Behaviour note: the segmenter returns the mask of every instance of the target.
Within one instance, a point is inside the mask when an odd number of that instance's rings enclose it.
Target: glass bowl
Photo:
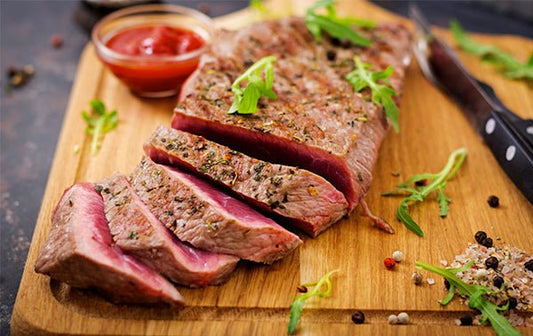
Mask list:
[[[176,95],[187,78],[196,68],[200,57],[206,50],[211,42],[213,34],[213,22],[209,17],[195,10],[176,5],[159,4],[155,5],[144,5],[131,7],[117,11],[103,18],[94,28],[92,32],[92,40],[95,46],[98,57],[110,70],[119,79],[135,94],[144,97],[164,97]],[[120,37],[126,38],[127,32],[146,29],[152,29],[183,30],[194,33],[204,41],[198,48],[178,54],[158,53],[148,54],[144,52],[140,54],[130,54],[116,48],[110,48],[109,44]],[[146,38],[141,41],[142,45],[135,48],[146,48],[145,43],[152,43],[156,49],[154,40],[165,34],[155,33],[157,36]]]

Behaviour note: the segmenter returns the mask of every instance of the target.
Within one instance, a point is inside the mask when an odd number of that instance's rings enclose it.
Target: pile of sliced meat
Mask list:
[[[395,70],[391,81],[397,92],[401,92],[404,72],[409,59],[409,34],[402,26],[390,24],[381,25],[365,33],[373,42],[371,47],[361,48],[328,38],[317,44],[300,17],[259,23],[235,32],[220,31],[209,52],[202,57],[199,67],[184,86],[171,123],[173,128],[158,127],[144,145],[145,156],[129,176],[119,174],[97,183],[79,183],[66,190],[52,216],[53,227],[35,266],[36,270],[75,287],[95,288],[114,301],[138,303],[166,302],[179,305],[184,302],[173,283],[191,287],[221,284],[228,278],[240,259],[269,264],[287,256],[302,243],[294,229],[315,237],[363,203],[363,213],[370,214],[364,200],[372,179],[372,172],[381,142],[389,126],[382,110],[370,101],[368,92],[356,93],[344,78],[353,68],[353,56],[358,55],[377,69],[392,65]],[[276,55],[274,90],[278,96],[277,100],[260,99],[258,113],[251,115],[227,114],[233,98],[230,88],[233,81],[256,60],[267,55]],[[382,229],[391,230],[386,224],[381,223]]]

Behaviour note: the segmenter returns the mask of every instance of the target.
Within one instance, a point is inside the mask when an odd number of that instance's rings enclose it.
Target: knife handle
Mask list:
[[[500,112],[492,111],[486,120],[481,132],[483,139],[492,152],[495,157],[508,176],[526,197],[531,204],[533,204],[533,151],[528,142],[523,140],[521,135],[517,133],[512,124],[503,117]]]

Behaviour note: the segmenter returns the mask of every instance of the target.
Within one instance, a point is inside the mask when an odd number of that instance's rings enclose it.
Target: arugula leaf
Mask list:
[[[114,110],[107,112],[105,105],[100,99],[94,99],[89,102],[93,112],[90,114],[84,110],[80,113],[87,124],[86,133],[92,135],[91,148],[91,154],[95,155],[100,146],[100,142],[102,135],[116,128],[118,124],[118,114],[116,110]]]
[[[398,185],[396,189],[382,193],[382,196],[400,195],[409,194],[401,202],[396,212],[397,218],[411,231],[421,237],[425,236],[423,231],[408,213],[408,207],[410,203],[423,202],[426,197],[431,193],[436,191],[440,209],[440,216],[444,217],[448,214],[450,199],[444,194],[444,189],[448,180],[451,180],[464,161],[468,151],[464,148],[460,148],[452,152],[445,166],[440,172],[435,174],[427,173],[419,174],[412,177],[406,181]],[[426,180],[430,181],[427,185],[419,187],[407,187],[410,185],[422,180]]]
[[[450,28],[456,41],[461,48],[467,52],[476,55],[500,68],[505,76],[512,79],[520,79],[533,80],[533,52],[530,56],[527,62],[523,63],[519,61],[510,54],[505,52],[493,45],[488,45],[476,42],[469,38],[457,20],[452,20],[450,23]]]
[[[318,0],[306,10],[305,23],[309,31],[312,33],[316,40],[320,42],[322,38],[322,31],[326,32],[331,36],[340,40],[344,40],[346,39],[356,45],[367,47],[371,44],[370,40],[362,36],[350,27],[354,25],[366,28],[371,28],[375,27],[375,23],[372,21],[353,18],[342,18],[337,16],[335,8],[336,2],[331,0]],[[327,12],[327,15],[321,15],[316,13],[316,10],[320,9],[325,8]]]
[[[346,76],[347,81],[354,87],[354,91],[359,92],[368,87],[371,89],[372,95],[372,101],[379,106],[382,106],[396,133],[399,131],[398,118],[399,110],[391,96],[397,95],[388,79],[392,74],[394,70],[391,66],[382,71],[372,72],[370,70],[372,66],[368,63],[362,62],[359,57],[355,56],[354,61],[356,68]],[[384,83],[385,84],[378,84],[378,80]]]
[[[305,293],[295,298],[293,302],[290,306],[290,316],[288,326],[288,334],[291,334],[295,331],[306,301],[307,300],[313,297],[328,297],[331,292],[332,286],[330,276],[340,270],[338,270],[331,271],[315,282],[303,284],[302,286],[308,288],[314,286],[312,290]],[[323,292],[321,289],[325,284],[326,288]]]
[[[489,320],[491,325],[498,335],[515,336],[521,335],[521,333],[513,327],[507,319],[497,312],[508,308],[506,306],[501,308],[482,297],[485,293],[494,293],[492,290],[480,285],[467,284],[457,277],[456,273],[466,270],[472,267],[475,261],[471,261],[461,268],[450,268],[446,269],[437,267],[417,260],[415,264],[417,268],[423,269],[442,276],[447,279],[450,284],[449,293],[444,300],[440,301],[441,306],[449,303],[454,296],[456,290],[459,295],[469,298],[468,299],[470,309],[475,309],[481,312],[483,316],[482,321]]]
[[[272,89],[274,76],[273,64],[277,59],[273,56],[268,56],[262,58],[245,71],[242,75],[237,78],[232,85],[231,89],[235,96],[233,103],[228,112],[229,115],[236,112],[240,114],[252,114],[257,112],[257,103],[262,96],[266,96],[271,99],[277,99],[277,96]],[[247,81],[247,86],[243,89],[241,86],[241,82]],[[264,80],[261,76],[261,71],[264,71]]]

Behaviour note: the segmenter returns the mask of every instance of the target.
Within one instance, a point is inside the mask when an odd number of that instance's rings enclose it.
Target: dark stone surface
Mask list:
[[[0,101],[0,252],[0,335],[9,334],[9,322],[22,271],[33,232],[58,137],[80,54],[88,39],[88,32],[92,23],[106,11],[88,6],[78,1],[36,1],[0,0],[0,67],[2,71]],[[512,33],[533,37],[533,29],[530,23],[513,18],[506,18],[494,13],[487,7],[467,2],[453,2],[434,1],[420,3],[420,7],[433,23],[446,25],[450,17],[458,17],[467,29],[496,33]],[[207,6],[210,16],[218,16],[244,7],[249,1],[244,0],[216,1],[169,1],[195,8]],[[28,64],[34,65],[36,73],[33,79],[24,87],[8,92],[4,89],[8,82],[5,72],[8,66],[22,66]],[[381,5],[402,13],[407,12],[407,2],[393,1],[378,1]],[[64,41],[62,48],[54,49],[49,41],[54,34],[60,35]]]

